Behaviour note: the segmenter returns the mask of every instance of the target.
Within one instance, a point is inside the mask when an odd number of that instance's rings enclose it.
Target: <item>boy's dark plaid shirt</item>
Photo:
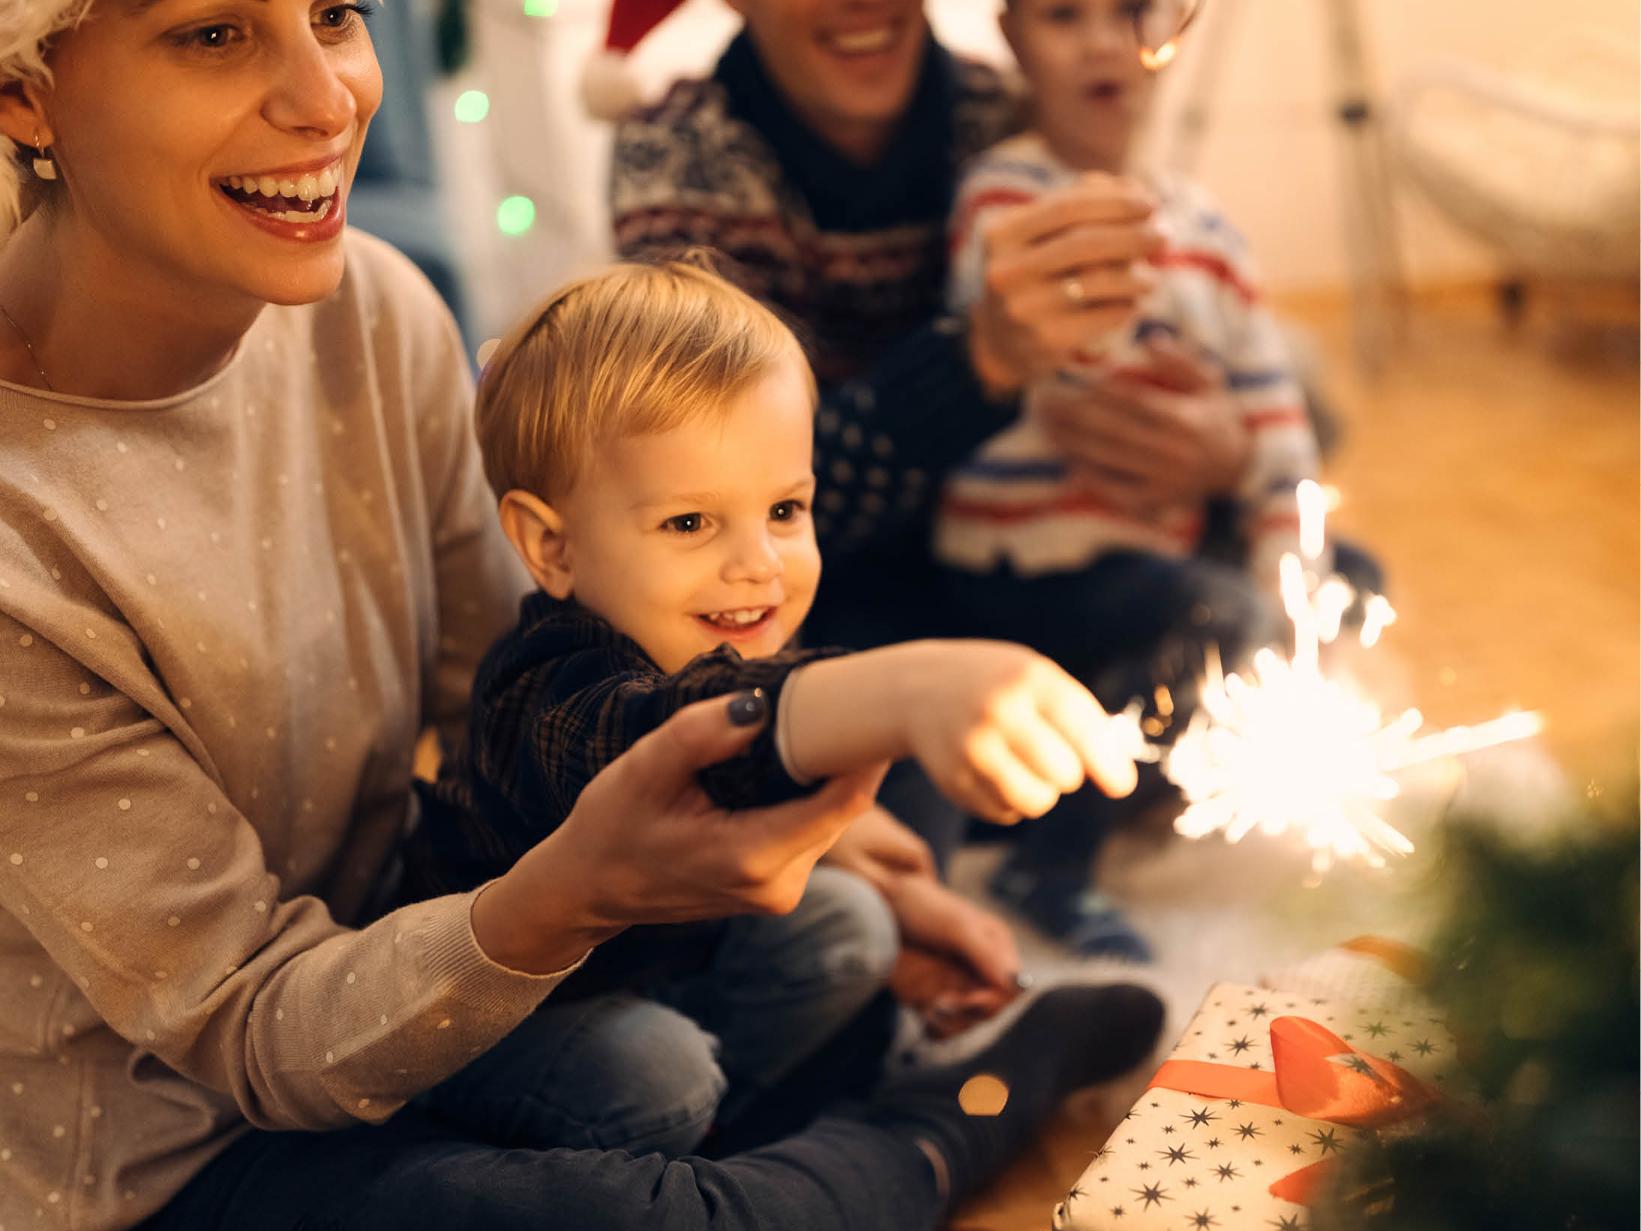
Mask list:
[[[437,783],[421,790],[422,816],[406,850],[406,896],[417,899],[469,889],[499,875],[564,821],[591,778],[643,736],[693,701],[762,687],[775,714],[784,680],[796,667],[843,651],[788,649],[768,658],[746,660],[727,645],[697,657],[673,675],[663,673],[635,642],[580,605],[535,592],[522,602],[519,624],[489,651],[476,674],[466,745],[442,767]],[[776,751],[771,720],[743,754],[700,772],[702,786],[715,803],[727,808],[762,806],[794,798],[808,792],[787,774]]]

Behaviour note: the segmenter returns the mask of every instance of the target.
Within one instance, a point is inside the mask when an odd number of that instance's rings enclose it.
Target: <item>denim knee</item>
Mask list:
[[[718,1040],[689,1017],[655,1001],[627,994],[614,994],[559,1006],[548,1002],[487,1054],[431,1092],[435,1113],[492,1143],[521,1148],[605,1148],[678,1157],[694,1152],[715,1120],[728,1083],[718,1062]]]
[[[822,866],[814,869],[806,895],[792,914],[774,923],[790,934],[789,961],[782,972],[784,978],[832,984],[859,990],[857,1007],[886,985],[900,951],[899,927],[880,892],[853,873]]]

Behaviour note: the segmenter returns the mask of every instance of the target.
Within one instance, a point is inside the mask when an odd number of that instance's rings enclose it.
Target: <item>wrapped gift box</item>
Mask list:
[[[1212,988],[1167,1062],[1054,1212],[1057,1231],[1127,1231],[1258,1228],[1297,1231],[1308,1226],[1306,1204],[1338,1159],[1366,1134],[1410,1120],[1438,1096],[1454,1047],[1441,1019],[1411,1005],[1362,1004],[1272,989],[1220,983]]]
[[[1263,977],[1260,986],[1283,989],[1309,998],[1320,997],[1360,1004],[1412,1008],[1420,1002],[1420,987],[1427,979],[1427,959],[1419,949],[1397,940],[1380,935],[1360,936]]]

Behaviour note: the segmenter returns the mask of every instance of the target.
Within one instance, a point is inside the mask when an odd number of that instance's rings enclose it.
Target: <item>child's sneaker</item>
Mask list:
[[[1089,888],[1085,881],[1041,876],[1007,860],[990,880],[990,892],[1044,933],[1081,956],[1109,958],[1136,963],[1148,963],[1154,959],[1150,946],[1133,928],[1113,900]]]

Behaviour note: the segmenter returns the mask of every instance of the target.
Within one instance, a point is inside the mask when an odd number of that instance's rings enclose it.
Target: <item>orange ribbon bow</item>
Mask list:
[[[1435,1092],[1397,1065],[1355,1049],[1321,1025],[1307,1018],[1288,1016],[1273,1019],[1270,1028],[1274,1072],[1189,1060],[1166,1061],[1148,1085],[1209,1098],[1234,1099],[1287,1110],[1306,1117],[1353,1127],[1380,1127],[1421,1114],[1436,1098]],[[1323,1160],[1290,1173],[1268,1186],[1272,1196],[1308,1205],[1334,1166],[1331,1160]]]

